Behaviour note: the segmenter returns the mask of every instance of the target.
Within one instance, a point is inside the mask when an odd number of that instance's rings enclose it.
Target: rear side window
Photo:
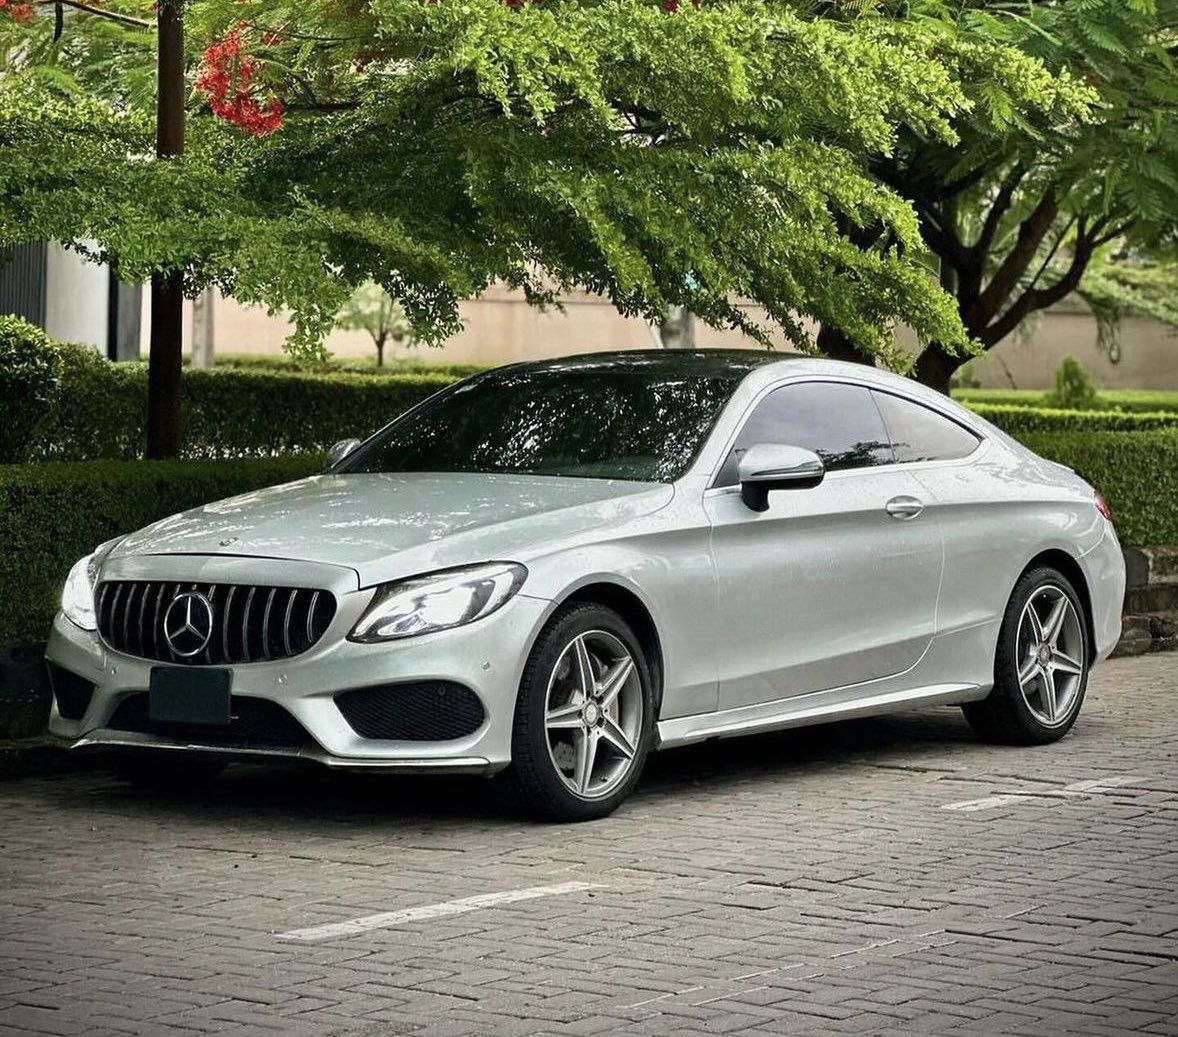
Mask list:
[[[980,440],[975,434],[948,418],[913,401],[886,393],[872,391],[887,428],[897,463],[958,459],[965,457],[977,450]]]
[[[734,485],[738,480],[739,459],[750,446],[763,443],[792,445],[812,450],[821,457],[828,471],[890,464],[894,460],[887,433],[870,391],[864,387],[836,383],[814,382],[787,385],[772,391],[756,407],[745,423],[715,482],[716,486]]]

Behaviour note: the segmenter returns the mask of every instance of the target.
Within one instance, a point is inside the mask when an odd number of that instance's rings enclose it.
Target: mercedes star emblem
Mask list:
[[[196,591],[181,593],[173,599],[164,615],[164,634],[167,644],[176,655],[183,658],[190,658],[205,650],[212,636],[214,623],[213,608],[207,597]]]

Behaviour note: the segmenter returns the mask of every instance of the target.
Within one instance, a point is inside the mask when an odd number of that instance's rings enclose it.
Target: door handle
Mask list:
[[[899,496],[892,499],[886,504],[885,509],[890,516],[899,520],[910,520],[919,516],[923,512],[925,505],[919,500],[909,496]]]

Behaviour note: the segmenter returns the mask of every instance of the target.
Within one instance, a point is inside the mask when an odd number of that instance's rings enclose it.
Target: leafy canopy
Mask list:
[[[874,174],[906,138],[929,141],[950,154],[967,124],[1003,128],[1084,119],[1092,92],[1063,68],[1051,69],[1020,47],[967,34],[945,18],[848,17],[847,5],[760,0],[715,0],[679,7],[650,0],[549,0],[531,4],[473,0],[270,3],[266,0],[189,0],[185,7],[192,91],[186,155],[166,162],[152,160],[152,7],[138,0],[109,0],[103,9],[127,18],[120,24],[72,8],[57,41],[51,16],[0,24],[0,48],[12,56],[0,82],[0,245],[55,237],[112,262],[125,280],[181,269],[189,293],[211,284],[244,302],[293,312],[295,352],[312,353],[355,287],[374,280],[403,308],[415,337],[436,343],[459,328],[457,302],[501,280],[543,304],[576,287],[600,293],[624,313],[652,317],[681,304],[714,325],[740,327],[767,343],[776,327],[797,345],[810,348],[803,318],[838,325],[863,350],[902,368],[890,328],[903,320],[924,340],[963,350],[968,340],[952,301],[937,289],[913,205]],[[759,302],[768,319],[751,318],[740,299]]]

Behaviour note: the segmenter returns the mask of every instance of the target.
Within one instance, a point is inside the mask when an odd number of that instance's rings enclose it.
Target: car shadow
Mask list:
[[[485,827],[518,826],[530,823],[512,799],[504,779],[353,774],[331,771],[318,765],[234,763],[219,779],[195,779],[191,785],[147,787],[129,784],[110,771],[98,767],[66,785],[50,784],[44,790],[66,812],[97,807],[158,818],[161,809],[176,817],[228,825],[284,827],[301,832],[339,828],[388,829],[392,826],[435,830],[461,820]],[[710,797],[761,777],[773,779],[861,765],[882,765],[908,770],[945,769],[947,757],[983,749],[956,709],[936,709],[711,741],[652,754],[631,802],[640,805],[705,785]],[[86,796],[78,797],[77,780],[87,783]]]

